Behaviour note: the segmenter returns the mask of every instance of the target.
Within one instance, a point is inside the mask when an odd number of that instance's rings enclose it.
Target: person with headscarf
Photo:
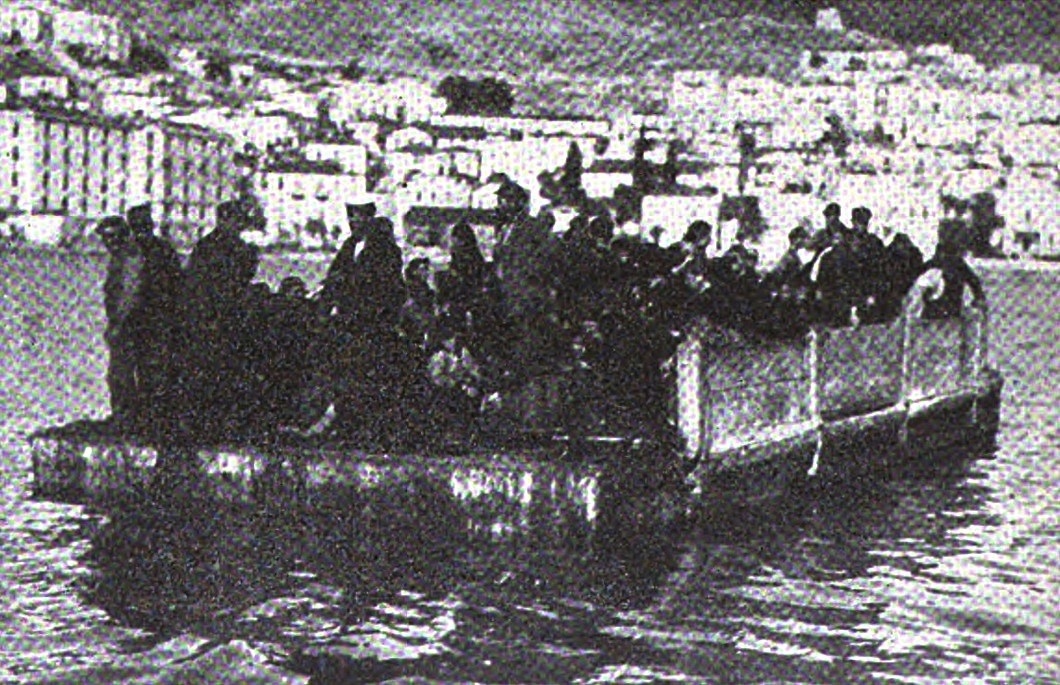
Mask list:
[[[144,256],[133,238],[127,222],[121,217],[108,217],[102,221],[96,229],[109,255],[104,286],[104,306],[107,320],[104,336],[110,355],[107,374],[107,382],[110,395],[111,419],[119,428],[135,429],[145,408],[137,383],[142,351],[135,326],[130,326],[130,318],[141,302]]]
[[[908,292],[922,271],[924,262],[923,254],[905,232],[896,231],[885,225],[884,230],[885,268],[884,289],[882,304],[884,318],[891,321],[899,315]]]

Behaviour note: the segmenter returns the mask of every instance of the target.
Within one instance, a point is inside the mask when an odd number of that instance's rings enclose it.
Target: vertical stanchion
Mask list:
[[[903,307],[900,316],[900,324],[902,328],[901,345],[901,372],[900,395],[899,399],[903,412],[902,422],[899,433],[899,449],[906,450],[908,443],[908,426],[911,407],[911,394],[912,338],[913,318],[908,307]]]
[[[819,352],[818,346],[819,344],[817,327],[813,327],[809,332],[806,359],[808,368],[809,386],[809,405],[810,419],[814,426],[816,442],[812,463],[807,473],[807,477],[813,477],[817,475],[819,469],[821,453],[823,448],[823,423],[821,418],[820,401]]]

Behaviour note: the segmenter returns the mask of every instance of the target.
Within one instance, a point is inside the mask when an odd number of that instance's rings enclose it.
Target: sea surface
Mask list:
[[[998,449],[993,454],[923,455],[916,465],[878,478],[682,529],[655,523],[652,510],[625,512],[622,525],[607,524],[615,500],[584,495],[577,506],[555,505],[564,490],[593,489],[573,465],[560,464],[505,485],[522,508],[513,513],[485,496],[466,508],[435,506],[430,491],[403,490],[380,512],[333,510],[309,521],[277,514],[246,516],[219,509],[102,511],[32,499],[30,458],[22,438],[38,426],[106,413],[101,293],[103,266],[98,257],[37,252],[0,256],[0,682],[244,683],[407,682],[548,683],[746,682],[795,683],[897,682],[1060,683],[1060,272],[1003,270],[985,274],[994,328],[991,356],[1006,378]],[[273,284],[291,270],[318,278],[322,262],[302,266],[273,262],[266,275]],[[473,472],[437,487],[486,491]]]

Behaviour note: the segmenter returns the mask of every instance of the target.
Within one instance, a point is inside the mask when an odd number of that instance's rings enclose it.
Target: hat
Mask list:
[[[841,206],[837,203],[833,202],[828,204],[825,208],[824,212],[824,216],[830,218],[834,217],[837,218],[841,215]]]
[[[369,203],[351,204],[345,204],[347,219],[349,221],[364,221],[376,216],[377,210],[377,205],[373,202],[367,202]]]
[[[151,203],[145,203],[129,208],[126,213],[126,219],[131,229],[135,232],[142,232],[149,233],[153,231],[154,225]]]
[[[109,216],[100,221],[95,230],[98,235],[105,240],[118,240],[127,238],[130,234],[130,229],[128,224],[124,218],[119,216]]]
[[[857,225],[867,225],[870,221],[872,217],[872,212],[868,209],[864,207],[858,207],[853,209],[851,215],[851,222]]]

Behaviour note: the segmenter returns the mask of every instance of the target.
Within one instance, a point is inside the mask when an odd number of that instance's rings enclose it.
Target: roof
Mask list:
[[[13,54],[3,55],[0,59],[0,80],[11,80],[23,77],[56,77],[64,75],[28,50],[21,50]]]
[[[471,208],[436,207],[432,206],[413,206],[405,213],[404,220],[406,224],[417,225],[452,225],[464,220],[471,224],[496,224],[496,210],[490,210]]]
[[[279,159],[268,162],[263,170],[267,173],[294,173],[328,175],[343,175],[342,165],[333,160],[326,160],[314,161],[303,159]]]

